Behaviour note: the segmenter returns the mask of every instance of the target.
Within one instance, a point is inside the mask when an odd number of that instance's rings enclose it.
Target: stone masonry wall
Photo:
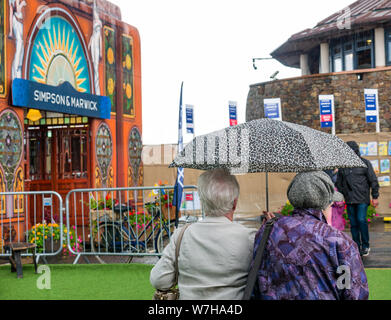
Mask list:
[[[318,96],[323,95],[334,94],[335,102],[336,134],[343,134],[376,132],[376,124],[366,124],[365,113],[364,89],[379,89],[380,123],[382,132],[391,132],[391,67],[387,68],[314,75],[275,81],[251,85],[247,101],[246,122],[264,117],[264,109],[263,98],[281,98],[283,120],[294,123],[308,126],[331,134],[330,129],[321,129]],[[358,74],[362,74],[363,80],[358,80]]]

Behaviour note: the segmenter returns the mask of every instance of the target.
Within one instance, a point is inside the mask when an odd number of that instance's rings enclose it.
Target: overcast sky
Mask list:
[[[298,0],[294,1],[284,0],[164,0],[109,0],[121,8],[123,21],[137,28],[140,34],[141,42],[143,121],[143,143],[146,145],[178,143],[178,126],[180,86],[184,81],[183,103],[195,106],[195,132],[199,135],[222,129],[229,125],[228,101],[238,101],[238,123],[245,122],[246,101],[250,85],[268,80],[275,71],[280,71],[278,79],[299,75],[301,70],[288,68],[273,60],[255,62],[259,70],[253,70],[252,58],[270,57],[270,53],[280,46],[293,34],[314,26],[320,21],[352,4],[355,0]],[[184,132],[185,143],[190,141],[192,137]]]

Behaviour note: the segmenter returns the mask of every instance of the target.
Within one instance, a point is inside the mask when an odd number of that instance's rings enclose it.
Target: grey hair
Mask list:
[[[207,171],[201,175],[198,180],[198,190],[201,202],[206,215],[215,217],[222,216],[232,211],[235,199],[239,198],[240,188],[237,179],[226,170],[222,169],[215,169],[217,170]]]

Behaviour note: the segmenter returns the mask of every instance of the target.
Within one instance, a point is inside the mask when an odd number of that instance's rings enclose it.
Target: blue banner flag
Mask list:
[[[178,221],[180,206],[181,206],[184,183],[184,168],[178,168],[177,171],[177,178],[174,190],[173,200],[173,204],[176,208],[176,228],[178,225]],[[183,149],[183,140],[182,123],[183,95],[183,83],[182,81],[181,87],[180,98],[179,111],[178,134],[178,155]]]
[[[231,127],[234,126],[238,125],[237,110],[237,103],[233,101],[229,101],[229,113],[230,125]]]
[[[194,107],[191,105],[186,105],[186,121],[187,127],[186,125],[187,131],[187,133],[192,134],[194,134]]]

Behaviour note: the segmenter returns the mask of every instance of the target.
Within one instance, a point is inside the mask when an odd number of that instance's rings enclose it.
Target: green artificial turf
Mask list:
[[[366,269],[367,279],[368,277],[368,283],[370,295],[370,300],[391,300],[391,269]]]
[[[45,274],[35,274],[33,265],[23,265],[23,279],[17,279],[16,273],[10,273],[10,265],[0,267],[0,300],[151,300],[154,292],[154,290],[149,281],[149,276],[152,266],[139,264],[118,264],[114,265],[49,265],[51,277],[50,283],[51,289],[49,290],[37,288],[37,283],[44,283],[40,277]]]
[[[37,289],[37,283],[44,283],[40,281],[42,274],[35,274],[33,265],[23,265],[23,279],[17,279],[16,273],[10,273],[10,265],[0,266],[0,300],[151,300],[154,290],[149,281],[149,277],[152,266],[141,264],[118,264],[114,265],[49,265],[51,277],[50,290],[42,289]],[[366,269],[368,279],[370,295],[370,300],[391,300],[391,269]]]

